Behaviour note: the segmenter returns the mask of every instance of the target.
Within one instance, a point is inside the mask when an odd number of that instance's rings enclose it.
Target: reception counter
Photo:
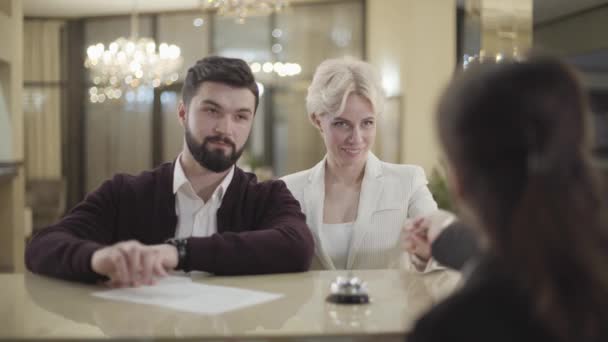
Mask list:
[[[339,275],[345,276],[344,271],[313,271],[302,273],[256,276],[222,277],[196,275],[192,277],[194,282],[284,294],[281,298],[273,301],[218,315],[203,315],[177,311],[162,307],[107,300],[92,296],[93,292],[104,290],[104,286],[72,283],[32,274],[0,274],[0,340],[34,340],[57,339],[89,340],[130,339],[163,341],[176,340],[225,340],[229,339],[250,340],[318,340],[322,339],[353,340],[358,339],[371,340],[380,336],[384,340],[402,341],[405,334],[412,326],[418,316],[457,287],[460,277],[456,272],[444,271],[424,275],[398,270],[367,270],[353,272],[367,283],[372,303],[364,305],[336,305],[325,301],[331,282]]]

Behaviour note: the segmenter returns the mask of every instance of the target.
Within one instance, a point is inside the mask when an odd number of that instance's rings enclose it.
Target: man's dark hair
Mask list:
[[[257,84],[249,66],[246,62],[240,59],[215,56],[210,56],[197,61],[194,66],[188,69],[182,90],[182,99],[185,106],[189,105],[193,97],[202,83],[208,81],[222,83],[230,86],[246,88],[252,91],[255,97],[255,106],[254,110],[257,110],[259,99],[259,94]]]

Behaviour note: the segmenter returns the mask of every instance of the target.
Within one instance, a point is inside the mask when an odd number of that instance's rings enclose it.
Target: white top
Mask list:
[[[429,214],[436,210],[437,206],[428,188],[424,171],[421,167],[413,165],[400,165],[383,162],[370,152],[366,164],[360,192],[357,218],[353,225],[351,242],[349,248],[346,269],[370,269],[403,267],[410,270],[416,269],[409,254],[403,252],[400,241],[401,231],[406,220]],[[315,240],[315,256],[311,269],[337,269],[322,244],[320,231],[323,227],[323,220],[325,189],[325,171],[326,159],[324,158],[315,167],[282,178],[293,195],[299,201]],[[426,272],[441,268],[434,261],[427,263]]]
[[[223,180],[214,191],[212,195],[206,203],[197,195],[183,170],[181,163],[181,153],[175,164],[173,183],[173,192],[175,195],[175,208],[178,219],[177,220],[176,238],[198,237],[205,237],[213,235],[217,232],[217,211],[221,205],[223,197],[234,175],[234,165]]]
[[[333,224],[323,223],[323,226],[320,232],[320,237],[323,248],[331,258],[336,269],[346,269],[349,250],[353,233],[354,222],[347,223],[343,223]]]

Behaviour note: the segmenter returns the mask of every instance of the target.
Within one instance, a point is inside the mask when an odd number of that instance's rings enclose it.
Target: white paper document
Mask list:
[[[279,294],[220,286],[213,286],[192,282],[190,278],[171,276],[159,281],[156,285],[133,288],[125,288],[94,292],[93,296],[106,299],[161,306],[181,311],[203,314],[219,314],[278,299],[284,295]]]

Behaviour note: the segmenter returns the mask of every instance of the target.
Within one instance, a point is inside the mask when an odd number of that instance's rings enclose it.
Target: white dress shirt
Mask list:
[[[224,195],[234,175],[234,165],[215,190],[207,202],[205,202],[197,195],[182,168],[180,155],[175,163],[173,183],[173,192],[175,196],[175,208],[178,219],[175,238],[202,237],[211,236],[217,232],[217,211],[221,204]]]

